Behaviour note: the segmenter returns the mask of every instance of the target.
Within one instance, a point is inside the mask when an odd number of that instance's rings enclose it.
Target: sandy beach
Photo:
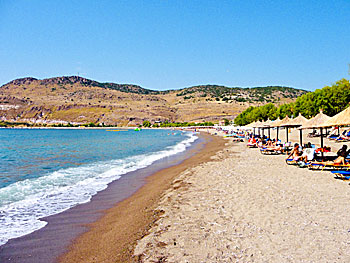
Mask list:
[[[309,170],[286,165],[284,155],[271,156],[263,155],[256,149],[248,149],[244,143],[234,143],[228,139],[226,146],[219,152],[210,161],[184,171],[176,178],[171,189],[167,190],[156,209],[161,215],[151,228],[148,234],[138,241],[134,254],[143,262],[350,262],[349,246],[350,242],[350,190],[348,182],[335,179],[330,172]],[[294,131],[290,134],[293,141],[298,141],[298,131]],[[332,147],[341,147],[340,143]]]
[[[103,217],[95,222],[89,225],[89,231],[79,236],[71,245],[68,252],[59,258],[59,262],[129,262],[138,261],[138,257],[133,256],[133,251],[137,241],[147,234],[150,227],[158,220],[162,213],[157,207],[165,190],[180,187],[173,182],[176,177],[187,169],[197,166],[210,160],[211,156],[215,155],[218,151],[224,147],[225,141],[220,137],[214,137],[203,134],[207,142],[202,150],[190,158],[175,166],[160,171],[147,178],[147,183],[132,196],[119,203],[114,207],[105,211]]]

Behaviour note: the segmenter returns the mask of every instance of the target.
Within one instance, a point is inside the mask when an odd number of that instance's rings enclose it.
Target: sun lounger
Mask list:
[[[329,140],[335,140],[340,137],[339,136],[339,135],[331,135],[327,137]]]
[[[307,166],[311,163],[309,162],[306,163],[302,161],[297,161],[291,158],[288,159],[286,159],[286,163],[289,165],[295,165],[300,167],[301,168],[309,167]]]
[[[282,151],[268,148],[264,147],[262,147],[261,149],[260,147],[260,152],[265,155],[273,155],[282,154]]]
[[[342,171],[330,171],[338,177],[342,179],[343,180],[350,180],[350,171],[346,171],[340,170]]]
[[[349,142],[350,141],[350,137],[345,137],[343,136],[338,138],[334,141],[337,142]]]
[[[346,165],[338,164],[330,164],[318,163],[310,162],[307,167],[311,170],[322,170],[320,171],[327,170],[349,170],[350,172],[350,164],[344,164]]]
[[[287,159],[286,158],[286,163],[289,165],[298,165],[298,161],[295,160],[291,158]]]

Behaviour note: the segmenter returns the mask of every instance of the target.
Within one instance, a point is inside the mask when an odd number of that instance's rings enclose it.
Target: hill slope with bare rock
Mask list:
[[[278,104],[293,101],[307,91],[286,87],[280,87],[276,86],[247,88],[231,87],[212,85],[202,85],[175,90],[159,91],[146,89],[136,85],[128,84],[103,83],[76,76],[50,78],[41,80],[33,78],[23,78],[14,80],[0,87],[0,120],[14,122],[29,122],[42,124],[67,123],[103,123],[107,125],[114,125],[123,126],[141,124],[145,119],[153,122],[157,121],[182,122],[198,122],[209,121],[216,122],[224,118],[232,119],[249,106],[261,105],[271,102]]]

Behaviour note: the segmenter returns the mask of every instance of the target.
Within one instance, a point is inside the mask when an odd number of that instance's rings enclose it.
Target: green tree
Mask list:
[[[143,127],[151,127],[151,123],[149,121],[145,120],[144,122],[143,120]]]

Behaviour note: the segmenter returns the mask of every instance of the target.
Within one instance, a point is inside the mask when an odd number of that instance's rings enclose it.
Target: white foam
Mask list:
[[[0,189],[0,245],[5,244],[8,240],[28,234],[44,227],[47,223],[39,219],[62,212],[76,205],[90,201],[91,197],[100,191],[106,188],[109,183],[118,179],[124,174],[149,166],[156,161],[169,156],[185,151],[198,137],[193,134],[188,133],[188,138],[173,146],[168,147],[162,151],[139,155],[117,160],[102,162],[71,168],[59,170],[42,177],[17,182]]]

